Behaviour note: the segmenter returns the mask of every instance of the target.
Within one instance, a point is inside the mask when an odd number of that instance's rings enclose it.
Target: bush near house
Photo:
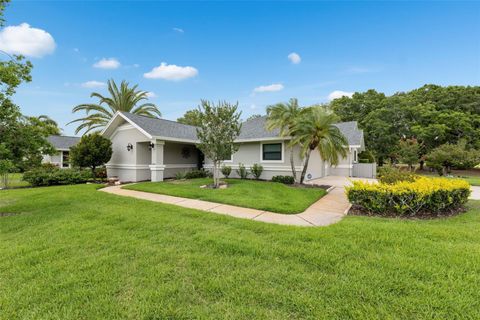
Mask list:
[[[221,173],[223,174],[225,178],[228,178],[230,176],[232,169],[230,166],[223,165],[221,169]]]
[[[258,180],[260,177],[263,171],[263,166],[259,164],[255,163],[250,169],[251,173],[256,180]]]
[[[208,176],[208,172],[204,170],[201,170],[198,169],[194,170],[187,172],[184,176],[185,179],[192,179],[201,178],[205,178]]]
[[[294,180],[293,176],[287,176],[279,175],[277,176],[273,176],[272,178],[272,182],[277,182],[285,184],[294,184],[295,181]]]
[[[354,181],[352,186],[347,189],[347,195],[350,202],[363,213],[374,215],[389,216],[415,216],[419,215],[428,216],[433,216],[450,213],[463,208],[470,194],[470,186],[466,181],[459,179],[433,178],[419,177],[412,181],[403,181],[392,184],[381,183],[377,184],[372,184],[360,181]]]
[[[57,167],[48,165],[42,165],[41,167],[25,172],[23,176],[23,180],[26,181],[35,187],[41,186],[64,185],[77,184],[86,182],[92,178],[92,174],[89,170],[71,169],[61,169]]]
[[[239,166],[236,172],[241,179],[247,179],[248,175],[250,174],[247,170],[244,164],[240,163],[239,162]]]

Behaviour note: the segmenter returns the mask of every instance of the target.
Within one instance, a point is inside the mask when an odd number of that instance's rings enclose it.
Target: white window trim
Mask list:
[[[261,142],[260,145],[260,163],[283,163],[284,161],[285,148],[284,147],[284,141],[269,141],[267,142]],[[278,144],[280,143],[281,145],[281,160],[263,160],[263,145],[266,144]]]
[[[358,163],[358,153],[357,149],[353,149],[353,163]]]

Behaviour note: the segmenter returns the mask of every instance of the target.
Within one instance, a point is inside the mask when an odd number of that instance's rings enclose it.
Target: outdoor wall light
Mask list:
[[[154,145],[155,147],[154,143],[150,142],[149,145],[149,150],[150,150],[154,149]]]
[[[130,143],[128,143],[127,147],[127,151],[129,151],[133,150],[133,145]]]

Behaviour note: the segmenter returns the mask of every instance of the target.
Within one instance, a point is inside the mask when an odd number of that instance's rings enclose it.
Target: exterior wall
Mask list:
[[[50,163],[55,165],[59,167],[60,168],[64,168],[63,165],[63,159],[62,152],[68,150],[57,150],[58,153],[54,155],[43,155],[42,162],[43,163]],[[68,166],[71,167],[71,165]]]
[[[148,147],[149,141],[147,137],[146,137],[136,129],[128,125],[120,126],[110,139],[112,142],[112,159],[106,164],[108,177],[118,177],[121,182],[129,182],[150,180],[150,170],[148,166],[151,160],[151,152]],[[133,145],[133,149],[128,152],[127,147],[129,143]]]
[[[353,176],[354,153],[354,150],[357,150],[357,158],[360,151],[360,150],[355,148],[351,148],[347,154],[347,157],[340,160],[339,164],[336,166],[330,166],[328,169],[328,174],[326,175],[333,176],[345,176],[349,177]]]
[[[232,155],[232,161],[224,161],[221,166],[226,165],[232,167],[232,172],[230,177],[238,178],[236,170],[241,162],[248,169],[255,163],[259,164],[263,166],[263,172],[260,178],[263,179],[269,180],[276,175],[286,175],[291,176],[290,155],[290,150],[287,146],[287,142],[279,141],[250,142],[244,143],[240,143],[238,151]],[[267,143],[278,143],[283,142],[283,155],[281,161],[262,161],[262,144]],[[299,178],[303,167],[302,164],[302,160],[299,155],[299,146],[294,146],[294,160],[297,176]],[[211,170],[213,166],[211,159],[205,159],[205,168]]]
[[[163,159],[165,167],[164,174],[164,178],[174,178],[177,172],[187,172],[197,168],[198,162],[199,153],[195,146],[190,144],[185,144],[170,142],[166,141],[164,147],[164,159]]]

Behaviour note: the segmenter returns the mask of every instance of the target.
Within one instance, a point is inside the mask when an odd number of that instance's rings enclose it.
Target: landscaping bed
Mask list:
[[[360,181],[354,181],[352,186],[347,188],[347,196],[353,207],[352,213],[356,214],[375,215],[392,217],[415,218],[426,218],[452,215],[456,213],[464,211],[464,207],[468,200],[470,193],[470,186],[466,181],[459,179],[433,178],[405,175],[404,177],[398,176],[397,179],[404,179],[406,180],[391,181],[385,177],[380,178],[381,182],[376,184]]]
[[[318,187],[310,187],[300,188],[279,183],[241,179],[223,179],[229,186],[224,189],[200,188],[213,182],[211,178],[201,178],[199,179],[176,180],[160,182],[147,182],[124,186],[123,188],[133,190],[156,193],[221,203],[250,208],[280,213],[293,214],[302,212],[319,199],[326,194],[326,189]]]

